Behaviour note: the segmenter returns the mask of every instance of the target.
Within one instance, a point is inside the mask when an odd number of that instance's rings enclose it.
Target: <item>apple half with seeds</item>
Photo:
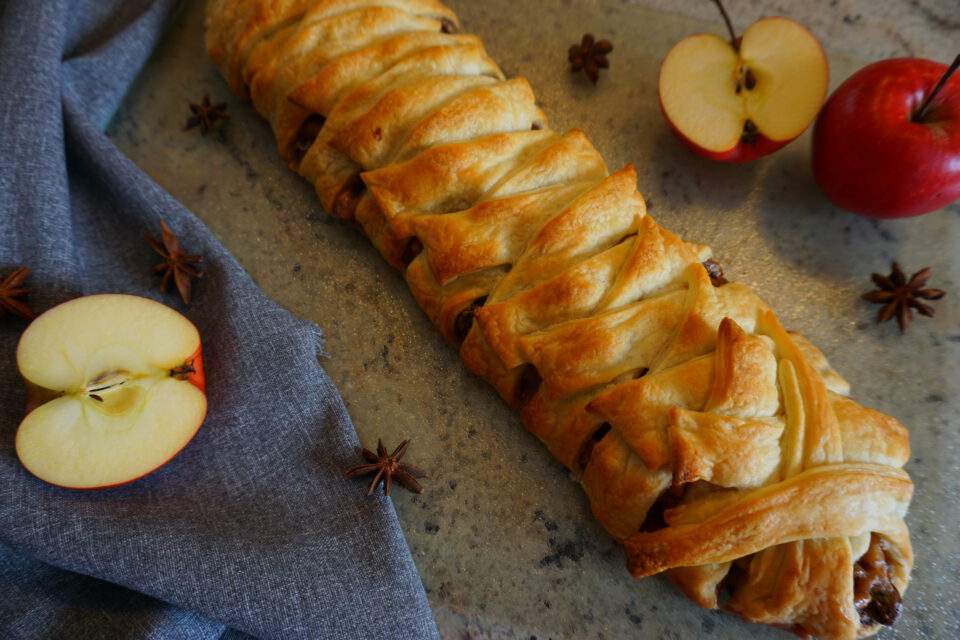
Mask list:
[[[83,489],[104,488],[131,482],[161,467],[181,451],[197,432],[205,416],[207,407],[199,331],[185,316],[162,304],[142,297],[123,294],[100,294],[77,298],[61,304],[38,316],[26,329],[17,348],[17,365],[28,386],[27,413],[16,434],[16,452],[23,465],[38,478],[61,487]]]
[[[730,26],[731,37],[729,41],[710,33],[697,34],[681,40],[670,50],[661,66],[658,87],[661,108],[672,131],[689,147],[701,156],[720,161],[744,162],[769,154],[796,138],[814,121],[827,93],[829,77],[828,63],[820,43],[806,27],[788,18],[770,17],[754,22],[738,39]]]

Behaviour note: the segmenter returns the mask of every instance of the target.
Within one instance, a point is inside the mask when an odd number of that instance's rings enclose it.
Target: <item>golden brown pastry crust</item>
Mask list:
[[[327,212],[357,222],[388,261],[403,271],[417,301],[473,372],[487,379],[552,453],[579,477],[596,517],[624,546],[634,576],[662,572],[702,607],[724,607],[748,619],[837,640],[872,635],[888,617],[876,602],[893,603],[908,585],[913,556],[904,519],[913,485],[901,468],[910,455],[907,432],[898,421],[852,402],[847,384],[808,340],[783,330],[773,313],[747,287],[734,282],[715,287],[703,265],[710,248],[683,241],[648,217],[632,165],[611,174],[582,131],[552,132],[525,79],[506,79],[475,36],[460,34],[456,15],[434,0],[209,0],[206,23],[208,52],[239,97],[248,97],[273,126],[281,157],[313,184]]]

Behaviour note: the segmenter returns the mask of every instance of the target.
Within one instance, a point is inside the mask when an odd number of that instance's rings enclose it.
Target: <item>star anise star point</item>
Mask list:
[[[24,286],[25,282],[31,271],[29,267],[19,267],[5,277],[0,276],[0,319],[10,316],[15,316],[30,320],[37,316],[29,305],[22,298],[29,294],[29,289]]]
[[[186,131],[195,127],[199,127],[202,135],[206,136],[211,131],[218,121],[228,120],[231,116],[226,113],[227,102],[212,104],[210,94],[206,93],[200,103],[188,103],[192,115],[188,119],[182,131]]]
[[[378,485],[382,480],[384,493],[388,497],[393,483],[409,491],[420,494],[423,489],[417,479],[427,477],[427,472],[419,467],[399,461],[406,452],[410,441],[405,439],[393,452],[388,455],[387,450],[379,438],[376,454],[366,448],[362,448],[362,455],[369,463],[353,467],[344,472],[345,477],[353,478],[371,474],[375,474],[369,485],[367,496],[372,495]]]
[[[151,273],[163,273],[163,279],[160,286],[160,292],[166,292],[172,279],[184,303],[189,304],[191,297],[192,289],[191,276],[199,278],[203,276],[202,272],[192,265],[203,260],[201,255],[185,253],[182,249],[178,237],[174,235],[165,222],[161,220],[162,242],[152,237],[147,237],[148,242],[155,252],[163,257],[164,261],[153,267]]]
[[[583,70],[594,85],[598,82],[600,68],[609,68],[609,63],[606,56],[613,50],[613,45],[607,40],[595,41],[594,36],[588,33],[583,35],[580,45],[574,44],[569,48],[568,59],[571,65],[571,72],[578,72]]]
[[[934,317],[934,308],[919,301],[920,299],[935,300],[942,298],[947,292],[933,288],[924,288],[933,271],[927,267],[915,273],[908,279],[897,262],[892,262],[891,273],[887,276],[877,273],[871,274],[871,279],[880,289],[863,294],[861,298],[869,302],[884,305],[879,311],[877,317],[877,324],[887,321],[896,316],[900,331],[904,332],[913,318],[911,308],[928,317]]]

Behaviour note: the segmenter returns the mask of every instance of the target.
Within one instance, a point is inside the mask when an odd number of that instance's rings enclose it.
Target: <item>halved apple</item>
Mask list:
[[[129,482],[152,472],[174,457],[196,434],[205,416],[207,406],[199,331],[186,317],[158,302],[133,295],[101,294],[77,298],[59,305],[38,316],[23,333],[17,349],[18,367],[28,386],[27,414],[16,433],[16,451],[23,465],[39,479],[68,488],[104,488]]]
[[[681,40],[668,53],[661,67],[658,86],[661,108],[670,127],[681,140],[697,153],[710,159],[737,162],[749,161],[775,151],[800,135],[814,120],[826,96],[829,76],[828,63],[818,39],[804,26],[788,18],[772,17],[759,20],[746,29],[742,37],[728,41],[714,34],[697,34]]]

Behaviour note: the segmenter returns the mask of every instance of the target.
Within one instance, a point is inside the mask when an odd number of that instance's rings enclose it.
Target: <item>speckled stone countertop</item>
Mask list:
[[[189,1],[110,126],[109,135],[152,177],[195,212],[215,232],[271,297],[325,330],[326,368],[342,393],[364,444],[413,438],[408,459],[433,471],[422,496],[394,491],[393,499],[444,638],[791,638],[786,632],[745,623],[729,614],[700,610],[660,577],[636,581],[627,574],[623,551],[594,521],[579,487],[483,381],[469,374],[417,306],[397,274],[356,231],[324,214],[309,186],[280,163],[268,126],[246,105],[235,101],[202,50],[202,1]],[[690,154],[667,131],[656,102],[658,64],[674,42],[697,31],[725,32],[712,2],[664,0],[449,0],[469,31],[479,34],[507,73],[529,78],[556,130],[578,126],[588,133],[613,169],[633,161],[651,213],[662,225],[688,239],[710,244],[731,278],[750,284],[779,314],[784,324],[809,336],[851,383],[857,401],[896,417],[911,428],[912,457],[907,467],[917,486],[909,514],[917,562],[903,618],[880,638],[960,638],[960,434],[960,204],[917,219],[878,222],[835,209],[819,194],[809,171],[809,132],[774,155],[748,165],[715,164]],[[960,41],[960,7],[955,0],[832,0],[797,2],[727,0],[727,9],[740,29],[764,15],[787,15],[808,25],[828,50],[832,88],[870,60],[912,54],[950,62]],[[873,271],[887,271],[895,258],[909,271],[932,266],[931,285],[948,291],[933,319],[919,318],[904,336],[892,323],[874,326],[875,307],[859,299]],[[613,40],[615,48],[597,86],[569,73],[565,51],[586,31]],[[207,92],[228,103],[233,118],[214,136],[181,131],[188,103]]]

